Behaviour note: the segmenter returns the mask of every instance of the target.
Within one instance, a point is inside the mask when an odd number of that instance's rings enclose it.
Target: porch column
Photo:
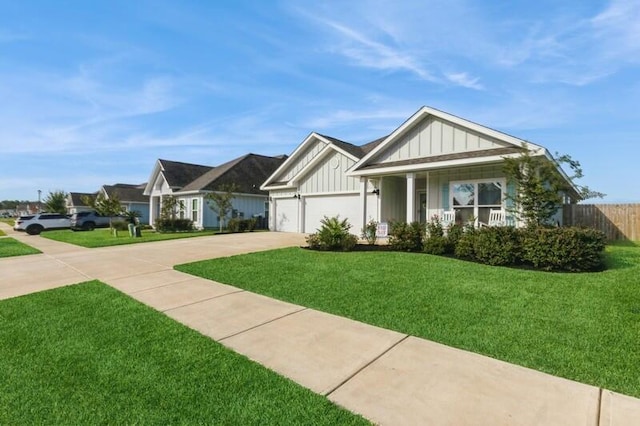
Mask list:
[[[298,224],[300,233],[304,233],[306,232],[305,227],[306,227],[305,223],[306,211],[305,213],[306,208],[305,204],[306,204],[304,196],[299,196],[298,200],[299,208],[299,219]]]
[[[158,215],[158,209],[157,205],[158,201],[158,197],[154,196],[150,196],[149,217],[149,224],[153,226],[156,219]]]
[[[368,177],[360,177],[360,206],[362,223],[362,227],[366,226],[367,220],[367,199]],[[361,230],[357,230],[358,234]]]
[[[407,190],[406,199],[406,222],[409,223],[415,221],[415,173],[406,173],[406,186]]]

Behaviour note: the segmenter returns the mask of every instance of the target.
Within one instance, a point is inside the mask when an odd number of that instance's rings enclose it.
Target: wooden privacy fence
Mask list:
[[[563,221],[564,225],[582,226],[594,228],[603,231],[609,240],[625,240],[640,241],[640,204],[573,204],[573,205],[563,205]]]

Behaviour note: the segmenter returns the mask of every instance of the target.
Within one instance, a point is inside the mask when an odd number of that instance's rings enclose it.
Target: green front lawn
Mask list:
[[[22,243],[14,238],[0,238],[0,258],[5,257],[19,256],[33,254],[41,253],[42,252],[32,247]]]
[[[327,399],[290,381],[97,281],[85,283],[7,300],[0,303],[0,424],[302,424],[367,424],[365,420],[333,404]]]
[[[180,265],[176,269],[286,301],[424,338],[571,379],[640,397],[640,246],[608,246],[607,255],[609,270],[591,274],[561,274],[493,267],[438,256],[393,252],[360,252],[342,253],[320,252],[291,248]]]
[[[0,230],[0,236],[6,236],[6,233],[4,231]]]
[[[0,218],[0,222],[3,222],[13,227],[15,223],[15,219],[11,218]]]
[[[89,248],[101,247],[149,242],[193,237],[214,235],[216,231],[211,230],[187,232],[169,233],[161,233],[151,230],[142,230],[142,237],[136,238],[129,237],[128,231],[118,231],[118,237],[113,236],[108,228],[106,229],[97,229],[93,231],[80,231],[76,232],[69,230],[59,230],[42,232],[41,236],[50,239]]]

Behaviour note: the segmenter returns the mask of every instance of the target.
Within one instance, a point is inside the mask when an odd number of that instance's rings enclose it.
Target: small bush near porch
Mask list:
[[[640,274],[640,246],[608,246],[605,258],[608,269],[602,272],[579,274],[564,274],[488,266],[445,257],[401,252],[353,252],[345,253],[323,252],[292,248],[199,262],[177,266],[179,270],[282,300],[442,343],[567,378],[640,397],[640,290],[637,278]]]

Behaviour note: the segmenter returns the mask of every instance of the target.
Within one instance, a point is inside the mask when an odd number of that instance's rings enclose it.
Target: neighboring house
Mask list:
[[[87,193],[72,192],[68,193],[66,203],[67,213],[70,214],[78,213],[79,212],[92,210],[92,208],[84,203],[83,198],[88,197],[94,198],[97,193]]]
[[[218,191],[223,185],[234,184],[239,189],[232,201],[232,216],[244,218],[257,217],[268,218],[268,194],[260,189],[260,184],[279,167],[287,156],[272,157],[253,154],[247,154],[216,167],[206,166],[158,159],[144,192],[150,199],[150,217],[152,225],[160,215],[163,197],[170,195],[177,197],[181,207],[177,213],[179,217],[192,219],[196,228],[215,228],[219,226],[219,217],[210,207],[210,201],[206,198],[207,194]]]
[[[126,184],[118,183],[114,185],[103,185],[100,190],[108,199],[115,195],[119,200],[122,207],[125,211],[138,211],[141,215],[139,219],[140,223],[145,224],[150,224],[149,217],[149,197],[143,193],[147,185],[146,183],[140,184]]]
[[[41,211],[42,204],[38,202],[31,202],[24,204],[17,204],[15,211],[16,216],[20,216],[31,215],[35,214]]]
[[[364,145],[358,146],[316,133],[311,133],[279,168],[265,182],[261,188],[270,192],[270,230],[290,232],[315,232],[324,216],[347,218],[352,225],[352,233],[359,234],[364,224],[370,220],[381,222],[400,221],[416,221],[425,222],[434,215],[446,210],[455,210],[456,222],[463,223],[472,220],[487,223],[490,209],[507,209],[506,193],[515,194],[515,184],[507,182],[503,169],[504,157],[518,157],[525,146],[534,155],[554,160],[545,148],[430,107],[423,107],[389,135]],[[565,196],[566,202],[576,202],[578,195],[575,190]],[[570,183],[563,171],[558,167],[559,173]]]

